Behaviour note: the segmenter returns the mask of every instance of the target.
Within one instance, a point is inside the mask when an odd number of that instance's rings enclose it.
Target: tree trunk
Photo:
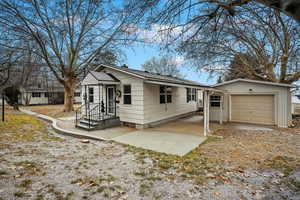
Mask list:
[[[65,112],[69,112],[74,111],[74,99],[75,83],[75,79],[72,75],[71,77],[65,77],[64,82],[64,110]]]

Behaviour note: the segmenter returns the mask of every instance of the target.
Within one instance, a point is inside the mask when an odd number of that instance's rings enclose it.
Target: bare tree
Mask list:
[[[55,0],[51,1],[45,0],[21,0],[17,1],[11,0],[3,0],[0,4],[0,23],[9,34],[11,42],[18,40],[32,40],[37,44],[38,48],[34,53],[40,56],[45,64],[51,71],[60,83],[64,85],[65,91],[65,111],[69,111],[73,110],[73,98],[76,79],[83,71],[85,67],[92,63],[96,56],[107,49],[113,49],[117,45],[127,44],[129,38],[135,37],[132,33],[127,31],[131,24],[134,24],[138,18],[139,14],[132,11],[135,10],[134,5],[124,5],[120,2],[91,0]]]
[[[169,75],[180,78],[181,77],[183,77],[179,68],[180,68],[179,64],[176,61],[174,57],[167,56],[163,56],[158,58],[157,57],[153,57],[149,60],[146,61],[142,66],[145,71],[147,71],[160,74],[163,75]]]
[[[207,25],[205,29],[199,34],[183,42],[180,49],[186,56],[195,61],[197,65],[201,67],[206,66],[218,66],[220,65],[229,66],[233,59],[238,56],[243,65],[243,71],[247,72],[249,76],[252,76],[258,79],[275,82],[290,83],[297,81],[300,77],[300,68],[299,64],[300,60],[300,28],[295,21],[290,19],[283,15],[269,8],[256,5],[244,7],[232,18],[223,19],[221,27],[217,26],[213,23]],[[258,62],[260,70],[247,59],[250,56]],[[213,31],[218,28],[218,32]],[[243,56],[246,54],[249,56]]]

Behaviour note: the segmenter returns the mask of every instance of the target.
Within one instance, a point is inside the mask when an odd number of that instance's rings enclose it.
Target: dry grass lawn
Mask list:
[[[289,129],[277,129],[273,131],[259,131],[249,130],[227,129],[220,129],[214,133],[225,137],[222,139],[218,139],[212,142],[208,142],[200,147],[199,149],[204,156],[223,162],[235,167],[244,169],[251,168],[265,168],[272,167],[295,168],[300,168],[300,128]]]
[[[63,111],[64,107],[64,105],[36,105],[32,106],[24,106],[20,107],[29,110],[55,118],[66,117],[70,117],[75,115],[75,112],[65,112]],[[75,104],[74,106],[75,110],[78,108],[79,108],[80,104]]]
[[[42,121],[33,116],[26,115],[8,108],[5,123],[0,122],[0,199],[139,199],[280,199],[297,199],[300,189],[299,175],[300,165],[300,129],[279,129],[272,131],[239,130],[231,128],[218,129],[214,134],[223,135],[223,139],[211,137],[204,143],[187,155],[182,157],[169,155],[109,142],[98,141],[80,142],[80,139],[69,137],[60,138]],[[45,114],[51,112],[50,107],[47,113],[43,108],[46,106],[37,106]]]

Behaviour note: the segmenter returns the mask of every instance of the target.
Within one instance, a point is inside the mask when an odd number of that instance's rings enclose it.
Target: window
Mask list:
[[[81,95],[81,93],[79,92],[75,92],[74,95],[76,97],[80,97]]]
[[[186,88],[187,100],[187,102],[194,101],[196,101],[196,89],[194,88]]]
[[[93,103],[94,101],[94,88],[88,88],[88,92],[89,98],[88,98],[90,103]]]
[[[123,94],[124,92],[123,97],[123,104],[131,104],[131,85],[124,85],[123,88]]]
[[[36,97],[34,98],[38,97],[41,97],[41,93],[39,92],[32,92],[32,97]]]
[[[213,107],[220,107],[221,96],[210,96],[210,106]]]
[[[50,92],[45,92],[44,95],[46,97],[52,97],[52,93]]]
[[[172,87],[168,86],[160,86],[160,104],[171,103],[172,103]]]

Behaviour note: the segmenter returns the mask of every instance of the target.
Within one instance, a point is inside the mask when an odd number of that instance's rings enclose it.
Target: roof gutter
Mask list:
[[[224,93],[225,91],[223,90],[212,88],[209,86],[194,85],[184,84],[174,83],[159,81],[146,80],[143,82],[148,83],[160,85],[164,85],[177,87],[194,88],[201,90],[206,90],[218,92]]]

